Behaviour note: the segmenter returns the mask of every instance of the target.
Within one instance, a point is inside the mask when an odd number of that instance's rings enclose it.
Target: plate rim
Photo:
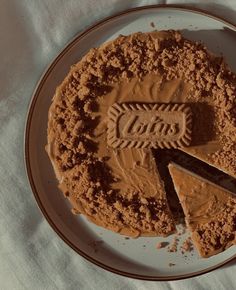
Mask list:
[[[189,12],[202,15],[219,21],[226,24],[235,30],[236,30],[236,24],[220,16],[202,9],[190,6],[170,4],[158,4],[156,5],[146,5],[123,10],[124,11],[119,12],[95,22],[73,37],[57,55],[49,64],[42,74],[33,92],[29,103],[25,121],[24,134],[24,160],[25,170],[30,187],[36,201],[38,207],[50,226],[59,237],[71,248],[78,254],[88,261],[101,268],[108,271],[128,278],[132,278],[140,280],[153,281],[170,281],[188,279],[208,273],[221,267],[236,259],[236,254],[224,261],[208,268],[188,274],[161,276],[158,275],[152,276],[137,274],[126,272],[107,265],[97,260],[74,245],[60,230],[48,214],[40,198],[40,194],[38,192],[34,182],[29,154],[29,141],[31,121],[37,99],[44,84],[51,72],[60,59],[68,52],[72,46],[93,30],[119,17],[139,11],[144,11],[149,9],[162,10],[168,9]]]

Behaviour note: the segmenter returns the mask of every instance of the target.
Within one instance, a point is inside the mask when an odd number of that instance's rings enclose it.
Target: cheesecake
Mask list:
[[[60,189],[71,203],[73,213],[84,215],[93,223],[118,233],[134,237],[143,236],[167,236],[175,231],[176,221],[170,207],[164,182],[158,168],[158,155],[163,153],[156,148],[177,148],[235,177],[236,173],[235,118],[235,104],[236,78],[225,63],[222,57],[218,57],[209,52],[203,44],[187,40],[177,31],[155,31],[147,33],[136,33],[126,36],[121,35],[115,39],[89,51],[78,63],[72,66],[68,74],[56,90],[49,111],[46,149],[56,175]],[[162,115],[162,110],[168,110],[168,117]],[[145,110],[153,111],[153,118]],[[183,112],[183,106],[188,110]],[[174,123],[168,123],[172,118]]]
[[[191,233],[191,237],[194,244],[200,255],[205,258],[215,255],[236,244],[236,194],[231,192],[188,170],[174,163],[170,163],[168,167],[175,189],[184,212],[186,225]]]

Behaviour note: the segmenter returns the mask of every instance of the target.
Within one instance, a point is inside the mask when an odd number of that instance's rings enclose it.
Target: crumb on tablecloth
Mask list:
[[[173,263],[169,263],[169,265],[168,263],[169,267],[175,266],[177,264]]]
[[[151,22],[150,25],[152,28],[155,28],[155,26],[154,22]]]

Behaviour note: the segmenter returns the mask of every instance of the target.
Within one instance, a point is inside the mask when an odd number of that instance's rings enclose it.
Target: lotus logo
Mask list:
[[[192,115],[190,107],[184,104],[146,104],[134,103],[130,104],[124,103],[119,104],[115,103],[108,109],[108,122],[107,139],[108,145],[114,148],[177,148],[187,146],[191,143],[192,122]]]
[[[142,120],[143,118],[136,114],[132,115],[131,115],[123,129],[120,136],[124,137],[133,136],[138,137],[145,136],[145,137],[151,134],[157,135],[160,136],[171,136],[169,137],[176,135],[179,131],[179,124],[177,123],[168,123],[164,120],[158,116],[151,116],[151,120]]]

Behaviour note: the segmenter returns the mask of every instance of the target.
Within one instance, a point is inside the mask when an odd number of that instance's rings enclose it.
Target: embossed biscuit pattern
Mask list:
[[[189,146],[191,142],[192,126],[192,115],[190,107],[185,104],[162,104],[154,103],[156,104],[138,103],[120,103],[122,104],[115,103],[108,109],[108,116],[107,141],[108,145],[114,148],[177,148]],[[122,117],[124,123],[121,127],[121,121]],[[169,119],[172,119],[172,121],[165,122]],[[178,135],[176,128],[180,131]],[[122,127],[123,131],[119,128]]]

